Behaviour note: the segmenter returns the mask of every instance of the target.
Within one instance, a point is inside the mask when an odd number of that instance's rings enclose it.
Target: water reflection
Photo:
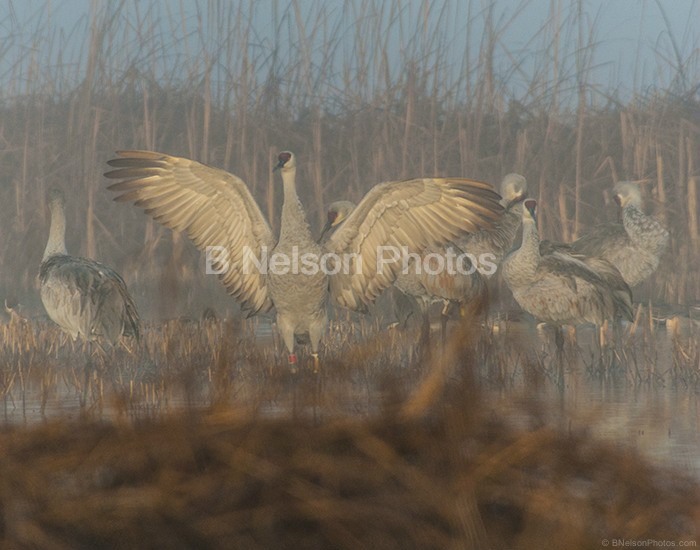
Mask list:
[[[520,354],[541,365],[544,382],[532,384],[523,370],[510,377],[510,384],[499,391],[498,405],[507,409],[512,408],[513,398],[546,403],[551,413],[551,422],[559,427],[573,432],[586,431],[611,442],[640,451],[655,463],[673,465],[700,478],[700,387],[697,382],[699,371],[697,347],[699,332],[693,331],[680,334],[658,326],[630,335],[628,326],[622,342],[606,353],[597,348],[595,331],[591,327],[579,329],[575,348],[568,353],[561,380],[550,372],[554,364],[552,336],[528,323],[509,323],[500,344],[514,347]]]
[[[575,374],[567,376],[564,391],[549,386],[540,390],[539,398],[546,398],[549,403],[559,403],[558,422],[573,431],[585,430],[606,440],[638,450],[659,464],[671,464],[700,478],[700,404],[697,392],[671,385],[664,387],[632,387],[624,381],[598,381]]]
[[[558,364],[551,332],[528,322],[504,321],[482,334],[479,380],[495,396],[489,401],[500,410],[511,411],[517,422],[518,404],[524,401],[546,403],[547,417],[556,426],[573,432],[588,431],[606,440],[638,450],[656,463],[673,465],[700,478],[700,424],[698,338],[695,324],[683,333],[652,326],[626,327],[621,342],[601,353],[594,329],[583,327],[567,345],[564,364]],[[67,341],[42,341],[55,333],[40,327],[30,329],[31,353],[18,335],[5,353],[3,376],[3,419],[6,424],[27,424],[58,416],[72,418],[83,416],[106,418],[125,413],[134,418],[161,414],[191,405],[207,406],[216,401],[223,385],[231,389],[227,397],[233,404],[256,401],[259,411],[281,411],[285,405],[285,385],[272,389],[284,364],[272,323],[264,318],[242,323],[184,323],[159,326],[148,331],[139,353],[123,352],[102,364],[96,358],[87,372],[84,354]],[[378,331],[374,325],[364,326],[351,317],[332,323],[326,356],[330,363],[357,351],[357,344],[369,350],[368,341],[385,355],[372,351],[357,360],[354,373],[325,384],[326,402],[347,400],[356,414],[369,414],[379,406],[382,370],[394,362],[407,374],[416,370],[413,349],[418,343],[413,332]],[[395,348],[390,356],[385,353],[387,347]]]

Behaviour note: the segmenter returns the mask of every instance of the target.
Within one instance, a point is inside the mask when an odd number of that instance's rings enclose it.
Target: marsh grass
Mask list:
[[[400,2],[349,1],[338,14],[321,2],[307,18],[301,2],[270,2],[275,30],[270,39],[256,35],[251,3],[194,4],[194,15],[144,4],[134,19],[123,3],[98,3],[68,38],[53,31],[53,21],[38,14],[29,37],[8,16],[0,51],[0,268],[0,293],[18,298],[27,317],[0,326],[0,383],[5,427],[0,435],[0,535],[6,547],[181,547],[486,548],[599,547],[602,537],[691,539],[700,517],[697,480],[651,466],[633,451],[567,428],[566,419],[549,399],[512,399],[564,387],[576,374],[613,386],[697,388],[700,356],[697,327],[684,315],[666,340],[652,314],[660,301],[687,307],[700,300],[698,212],[698,59],[672,58],[668,89],[638,90],[627,100],[588,81],[598,43],[583,19],[562,18],[557,8],[529,43],[546,44],[537,51],[506,52],[506,69],[498,55],[503,24],[489,8],[459,23],[461,31],[481,37],[455,56],[447,37],[452,36],[450,4],[424,3],[422,17],[405,27]],[[552,341],[498,311],[498,330],[458,330],[445,350],[417,345],[418,331],[392,332],[343,312],[332,322],[321,375],[290,376],[271,335],[260,336],[267,321],[243,321],[214,277],[205,277],[202,259],[184,237],[172,234],[133,209],[112,204],[102,174],[115,149],[147,148],[190,157],[241,175],[275,227],[282,194],[270,171],[278,150],[291,149],[299,155],[302,198],[314,227],[323,220],[326,203],[339,198],[357,200],[376,182],[422,175],[461,175],[496,183],[509,171],[524,173],[541,205],[542,235],[565,241],[616,215],[609,196],[613,181],[640,179],[648,209],[671,227],[671,247],[654,278],[634,291],[640,315],[613,348],[598,350],[584,344],[590,333],[567,345],[565,366],[556,360]],[[44,191],[57,183],[68,191],[69,250],[106,262],[123,274],[147,322],[141,343],[106,350],[74,343],[41,318],[35,278],[48,229]],[[499,395],[510,395],[515,411],[493,405]],[[204,307],[213,307],[221,320],[198,320]],[[522,65],[534,57],[531,76]],[[512,93],[516,80],[526,92]]]
[[[429,343],[422,340],[420,323],[411,324],[404,330],[381,328],[376,317],[332,321],[323,351],[321,376],[314,376],[309,370],[311,359],[306,348],[299,349],[302,374],[292,377],[284,359],[283,346],[275,336],[275,329],[262,321],[180,319],[145,325],[141,342],[129,341],[112,349],[70,341],[53,323],[23,321],[0,326],[4,342],[0,350],[0,376],[6,423],[27,423],[65,413],[105,419],[155,417],[187,408],[238,406],[268,414],[312,414],[315,418],[351,414],[368,415],[382,409],[389,401],[403,401],[435,362],[449,366],[469,359],[479,366],[473,373],[475,381],[494,392],[563,387],[573,378],[629,387],[661,388],[672,385],[694,392],[700,382],[699,343],[694,320],[678,316],[673,331],[641,313],[636,323],[622,328],[616,338],[600,348],[595,328],[585,326],[570,335],[562,358],[557,355],[552,334],[537,329],[526,320],[470,325],[470,337],[462,342],[463,356],[448,356],[435,333]],[[464,330],[459,323],[452,323],[452,334]]]
[[[497,343],[496,336],[473,325],[456,326],[445,348],[437,346],[418,363],[406,357],[417,334],[395,334],[396,344],[364,342],[336,327],[341,345],[329,349],[321,376],[304,370],[292,378],[275,359],[248,343],[244,328],[231,322],[207,322],[206,326],[179,321],[147,328],[143,342],[131,351],[117,349],[91,360],[94,376],[80,378],[86,354],[63,341],[60,333],[43,326],[34,364],[22,364],[24,379],[62,381],[77,396],[91,383],[81,415],[71,419],[58,415],[24,428],[6,426],[0,436],[0,502],[5,518],[0,534],[5,545],[51,548],[108,546],[350,548],[490,548],[592,547],[605,537],[693,539],[700,514],[698,481],[649,464],[629,448],[596,440],[590,434],[590,422],[575,430],[563,418],[559,427],[551,420],[552,406],[547,400],[510,398],[508,407],[498,406],[498,384],[521,377],[507,369],[521,369],[526,383],[520,390],[550,384],[548,358],[538,359],[539,349],[520,349],[521,334]],[[33,337],[26,327],[16,341]]]

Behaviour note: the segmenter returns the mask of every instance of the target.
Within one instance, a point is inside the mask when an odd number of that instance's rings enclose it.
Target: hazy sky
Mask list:
[[[466,23],[469,13],[477,22],[489,12],[499,32],[496,59],[500,71],[508,72],[515,57],[520,61],[520,76],[515,74],[509,84],[517,95],[519,82],[524,83],[536,68],[533,59],[543,60],[541,53],[551,46],[551,31],[555,26],[561,30],[561,47],[569,59],[567,71],[572,74],[576,71],[575,60],[579,33],[583,33],[583,43],[597,43],[590,60],[587,82],[625,94],[631,90],[642,91],[657,87],[667,89],[677,64],[682,63],[690,76],[697,78],[700,54],[700,0],[532,0],[528,1],[496,0],[492,3],[484,0],[447,0],[430,4],[434,14],[443,13],[445,31],[451,35],[449,42],[456,60],[463,54],[468,40]],[[39,20],[49,21],[54,36],[84,36],[91,7],[99,6],[101,0],[0,0],[0,41],[5,44],[0,50],[0,71],[19,56],[12,48],[42,48],[31,41]],[[150,5],[156,13],[185,13],[191,25],[196,28],[196,10],[216,9],[218,2],[183,0],[126,0],[124,13],[143,13]],[[262,43],[276,29],[272,14],[285,10],[286,0],[246,1],[242,4],[251,10],[250,19]],[[366,2],[299,0],[300,9],[311,25],[321,5],[326,13],[336,14],[350,25]],[[401,1],[402,15],[408,29],[417,28],[427,4],[421,0]],[[479,39],[478,30],[472,25],[472,41]],[[396,37],[395,51],[400,51],[402,38]],[[348,29],[348,41],[356,39]],[[74,38],[76,48],[80,48],[81,41]],[[556,14],[557,22],[551,22],[552,13]]]

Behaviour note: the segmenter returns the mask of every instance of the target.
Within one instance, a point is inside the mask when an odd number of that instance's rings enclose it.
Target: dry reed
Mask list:
[[[236,326],[197,327],[198,339],[188,324],[162,327],[143,345],[164,364],[152,372],[134,371],[130,385],[152,385],[155,396],[168,384],[188,390],[190,404],[150,411],[123,402],[113,421],[99,420],[94,412],[76,420],[57,419],[26,428],[6,428],[0,436],[0,507],[4,515],[0,535],[4,545],[50,548],[126,547],[289,548],[592,548],[605,538],[691,540],[700,516],[699,483],[674,472],[650,466],[632,451],[595,440],[587,432],[551,427],[548,402],[532,402],[509,412],[491,407],[489,394],[477,380],[482,352],[495,349],[490,341],[480,342],[474,326],[460,327],[443,356],[436,349],[415,376],[389,358],[363,372],[374,379],[364,391],[355,376],[365,361],[359,354],[344,353],[319,379],[308,371],[293,381],[267,371],[265,358],[251,356],[236,338]],[[247,402],[236,390],[251,373],[239,361],[243,354],[265,382],[257,381],[258,397]],[[356,403],[363,390],[376,405],[360,414],[341,411],[336,401],[340,394]],[[219,400],[200,395],[206,365],[189,363],[208,360]],[[199,344],[214,336],[219,346],[205,359]],[[260,406],[263,399],[282,407],[278,412]],[[122,375],[100,372],[106,383]],[[127,364],[123,357],[109,369]],[[294,403],[280,401],[293,394]]]
[[[555,6],[550,21],[534,38],[546,45],[540,54],[508,52],[515,68],[502,74],[495,69],[499,35],[509,22],[498,22],[491,11],[473,13],[461,24],[484,37],[457,54],[445,38],[456,31],[452,4],[425,4],[412,32],[404,28],[400,3],[367,1],[346,4],[338,14],[319,3],[308,15],[299,2],[273,2],[271,16],[278,31],[269,43],[255,45],[254,2],[163,13],[153,4],[128,21],[124,5],[95,5],[89,18],[67,38],[55,35],[50,18],[36,20],[34,36],[17,31],[36,47],[5,49],[9,68],[0,78],[1,169],[7,185],[0,189],[0,229],[5,237],[0,252],[0,290],[32,308],[38,307],[33,281],[46,234],[44,190],[61,183],[74,198],[69,207],[69,243],[72,251],[101,259],[125,273],[144,311],[155,317],[190,315],[207,305],[226,303],[213,277],[204,277],[194,250],[134,210],[112,204],[101,175],[115,149],[149,148],[187,156],[233,171],[247,182],[275,225],[281,195],[270,172],[271,160],[280,149],[294,149],[300,159],[302,198],[315,225],[322,220],[327,202],[340,197],[356,200],[375,182],[419,175],[456,174],[496,182],[510,170],[525,173],[542,205],[543,231],[548,238],[570,238],[615,215],[608,190],[619,179],[643,180],[648,209],[671,225],[672,247],[653,280],[635,289],[637,300],[689,305],[700,300],[697,206],[697,153],[700,149],[697,95],[691,85],[640,93],[625,102],[613,100],[614,90],[598,92],[587,80],[597,43],[584,13],[560,14]],[[508,92],[509,78],[525,79],[525,56],[535,68],[521,97]],[[158,295],[163,277],[176,281],[175,300]],[[688,83],[695,67],[693,57],[675,68]],[[343,35],[355,46],[345,53],[341,43]],[[405,41],[394,60],[395,39]],[[71,47],[83,34],[88,37],[80,48]],[[572,33],[575,56],[566,50]]]
[[[70,193],[68,240],[72,251],[102,260],[123,272],[146,318],[157,318],[135,350],[86,351],[40,319],[3,325],[0,376],[6,426],[0,437],[0,536],[5,547],[321,547],[592,548],[604,538],[693,538],[700,516],[697,482],[651,466],[630,451],[547,425],[549,404],[520,411],[517,420],[490,408],[488,388],[536,387],[564,382],[548,348],[523,352],[519,345],[494,345],[500,335],[461,339],[472,344],[441,363],[408,344],[415,335],[377,333],[377,325],[334,323],[323,377],[288,380],[273,349],[255,344],[251,327],[235,320],[235,309],[214,278],[204,276],[194,247],[130,209],[112,205],[101,175],[114,149],[146,148],[184,155],[228,169],[244,178],[274,224],[282,197],[269,170],[277,150],[292,149],[299,155],[305,205],[317,224],[331,199],[357,199],[375,182],[418,175],[455,174],[496,182],[513,169],[526,175],[543,206],[543,230],[548,238],[568,238],[615,214],[608,194],[614,180],[641,179],[648,209],[670,224],[671,250],[653,279],[635,291],[636,301],[690,305],[700,300],[697,189],[700,136],[694,60],[673,65],[679,77],[668,90],[641,91],[625,102],[586,81],[596,41],[582,20],[564,21],[556,2],[549,22],[535,38],[548,45],[538,53],[523,96],[514,97],[507,84],[530,53],[508,52],[513,67],[501,71],[496,53],[502,28],[491,7],[462,23],[470,33],[484,30],[478,48],[470,41],[454,72],[449,4],[424,3],[416,28],[401,28],[401,2],[347,2],[338,16],[323,4],[305,21],[301,2],[272,2],[275,36],[264,44],[256,40],[252,2],[217,4],[213,12],[196,3],[194,22],[176,9],[164,13],[149,3],[129,22],[122,3],[98,3],[73,36],[87,36],[78,48],[52,30],[52,20],[38,20],[29,46],[12,51],[13,23],[0,51],[0,170],[7,185],[0,186],[0,292],[17,297],[31,317],[40,311],[34,279],[46,236],[44,189],[59,182]],[[633,384],[681,383],[697,388],[700,356],[695,328],[673,332],[671,372],[661,372],[653,319],[647,308],[622,346],[590,361],[588,375]],[[198,314],[212,304],[231,321],[161,320]],[[578,21],[575,57],[566,57],[566,27]],[[403,36],[401,52],[391,52],[395,34]],[[352,48],[340,48],[343,37],[351,36]]]

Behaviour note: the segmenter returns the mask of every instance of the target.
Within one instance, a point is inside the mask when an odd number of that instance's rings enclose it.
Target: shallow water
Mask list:
[[[546,398],[548,402],[555,404],[549,409],[555,414],[561,414],[555,422],[565,429],[577,432],[583,430],[619,445],[638,450],[657,464],[672,465],[700,479],[700,398],[697,391],[670,385],[663,387],[632,387],[624,382],[602,383],[576,376],[570,376],[563,391],[549,387],[540,389],[532,398]]]
[[[533,384],[526,381],[524,376],[513,376],[508,387],[498,390],[498,405],[509,410],[514,399],[546,404],[551,423],[571,432],[586,431],[608,441],[639,451],[657,464],[671,465],[700,479],[700,386],[697,382],[699,365],[697,356],[682,369],[678,364],[678,354],[693,349],[700,339],[699,332],[672,334],[662,326],[634,339],[628,339],[616,358],[619,364],[608,370],[597,363],[599,351],[594,345],[597,335],[591,327],[579,329],[576,351],[567,357],[565,370],[546,374],[544,382]],[[552,359],[553,347],[551,336],[526,324],[509,324],[509,337],[517,343],[528,342],[536,357],[544,357],[543,364]]]
[[[588,431],[604,439],[641,452],[655,463],[674,466],[700,479],[700,384],[688,380],[693,369],[678,370],[679,349],[694,355],[699,336],[693,325],[690,332],[673,335],[662,327],[627,338],[616,355],[617,368],[601,367],[597,362],[596,333],[590,328],[579,328],[575,346],[569,345],[563,370],[556,365],[551,332],[536,329],[533,323],[509,322],[499,324],[500,331],[493,333],[491,346],[503,354],[497,357],[498,379],[485,367],[480,375],[484,384],[493,394],[492,405],[495,409],[511,413],[517,423],[519,411],[524,422],[529,420],[522,412],[522,402],[546,403],[546,416],[554,425],[573,432]],[[115,413],[114,401],[109,394],[110,383],[106,380],[90,387],[90,394],[83,393],[64,378],[57,376],[49,392],[39,384],[26,382],[23,391],[5,392],[4,409],[0,413],[6,424],[29,424],[55,417],[76,418],[86,414],[92,417],[112,417]],[[143,383],[135,385],[134,392],[139,392],[138,406],[127,413],[135,416],[160,414],[184,407],[188,404],[208,405],[213,385],[212,380],[199,401]],[[255,347],[270,348],[274,340],[274,328],[269,322],[256,321],[243,336]],[[362,389],[368,403],[362,411],[373,410],[372,400],[377,401],[376,389]],[[273,414],[285,408],[273,400],[261,409]],[[330,351],[328,355],[344,353],[341,347]],[[358,332],[357,339],[370,330],[366,328]],[[339,336],[328,341],[344,342]],[[81,400],[89,405],[81,408]]]

